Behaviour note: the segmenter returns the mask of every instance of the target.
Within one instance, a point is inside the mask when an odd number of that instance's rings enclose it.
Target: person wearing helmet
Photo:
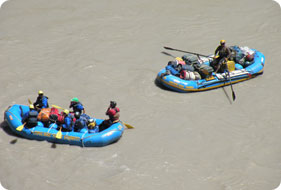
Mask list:
[[[72,131],[72,129],[73,121],[71,116],[69,110],[65,109],[63,112],[64,122],[62,125],[62,130],[65,131]]]
[[[90,118],[90,120],[89,118],[87,123],[88,127],[88,132],[91,133],[95,133],[99,132],[99,127],[100,126],[96,125],[96,123],[94,118]]]
[[[108,115],[110,120],[112,120],[112,122],[118,120],[119,120],[120,112],[120,110],[117,106],[116,108],[117,104],[115,101],[110,101],[110,104],[106,112],[106,115]]]
[[[106,112],[106,115],[110,116],[109,117],[109,119],[103,121],[99,127],[99,131],[102,131],[106,129],[112,125],[113,124],[119,122],[120,112],[120,110],[117,106],[116,108],[117,103],[114,101],[110,101],[110,104]]]
[[[74,113],[77,112],[79,112],[81,115],[82,111],[85,115],[85,111],[84,107],[80,101],[79,103],[79,99],[75,97],[76,98],[72,98],[70,104],[69,108],[72,108]]]
[[[48,98],[46,95],[45,97],[43,91],[39,90],[38,92],[38,96],[36,100],[33,104],[35,108],[39,111],[43,108],[48,108],[49,106],[48,102]]]
[[[26,112],[23,117],[22,122],[27,124],[25,125],[29,128],[31,128],[37,126],[38,122],[37,118],[38,114],[38,113],[32,104],[30,104],[29,107],[29,112]]]
[[[220,44],[216,49],[214,55],[215,58],[214,59],[211,63],[210,65],[214,68],[215,72],[221,71],[219,72],[224,72],[224,69],[227,69],[222,66],[230,57],[231,56],[231,52],[229,48],[225,45],[226,41],[221,39]]]
[[[83,113],[82,116],[79,112],[75,112],[74,115],[75,119],[74,126],[74,131],[77,132],[84,132],[86,130],[87,132],[87,121],[86,117],[84,117]]]

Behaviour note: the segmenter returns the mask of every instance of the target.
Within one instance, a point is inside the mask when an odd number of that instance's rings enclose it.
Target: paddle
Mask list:
[[[59,139],[63,138],[62,137],[62,132],[61,131],[62,127],[60,127],[60,128],[57,134],[56,133],[56,138]]]
[[[170,50],[177,51],[185,53],[193,54],[199,56],[210,58],[214,58],[206,55],[204,55],[197,53],[187,51],[176,49],[169,47],[164,46],[165,49]]]
[[[62,128],[61,126],[57,134],[56,133],[56,137],[57,139],[61,139],[62,137],[62,131],[61,133]],[[59,109],[63,109],[63,110],[65,109],[61,107],[56,105],[52,105],[52,107]]]
[[[126,123],[122,122],[128,129],[134,129],[134,127]]]
[[[56,105],[52,105],[52,107],[59,109],[63,109],[63,110],[65,109],[61,107]]]
[[[231,88],[232,92],[232,98],[234,102],[236,98],[236,97],[235,93],[233,89],[232,83],[229,70],[228,65],[226,60],[225,62],[226,66],[226,70],[228,74]]]
[[[17,131],[22,131],[24,127],[24,125],[27,123],[25,123],[21,125],[16,128]]]
[[[232,97],[234,102],[236,98],[235,92],[234,92],[231,80],[230,74],[228,70],[227,70],[229,78],[231,88],[232,92]]]
[[[176,56],[173,56],[173,55],[163,51],[160,53],[166,54],[164,55],[170,56],[174,58],[176,58]]]
[[[29,98],[28,101],[30,105],[33,104],[31,100]],[[36,109],[38,109],[38,106],[35,106]]]

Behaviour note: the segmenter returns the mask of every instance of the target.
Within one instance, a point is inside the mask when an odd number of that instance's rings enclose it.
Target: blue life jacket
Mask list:
[[[79,102],[74,102],[76,103],[71,103],[70,108],[73,108],[73,112],[77,112],[81,113],[84,109],[83,105]]]
[[[35,103],[33,105],[40,108],[48,108],[49,107],[48,102],[48,97],[46,96],[41,96],[43,97],[38,96]]]
[[[70,115],[69,113],[66,117],[65,115],[64,122],[64,124],[62,126],[63,129],[68,131],[72,131],[72,127],[73,123],[72,121],[73,121],[71,116]]]
[[[81,117],[75,121],[74,126],[74,131],[76,132],[80,132],[82,129],[87,128],[87,120],[83,117]]]

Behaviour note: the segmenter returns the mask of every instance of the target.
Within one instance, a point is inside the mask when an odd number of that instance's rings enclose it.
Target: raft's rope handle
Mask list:
[[[82,146],[83,148],[84,146],[83,138],[88,131],[85,131],[80,140],[81,140]]]
[[[47,132],[48,134],[49,132],[53,127],[55,123],[54,122]]]

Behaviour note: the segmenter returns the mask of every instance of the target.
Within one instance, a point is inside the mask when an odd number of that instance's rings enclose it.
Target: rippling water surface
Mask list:
[[[110,100],[116,100],[121,110],[121,120],[136,127],[132,130],[125,130],[123,137],[117,143],[101,148],[86,148],[64,145],[54,146],[50,143],[27,140],[13,135],[7,130],[5,123],[0,124],[3,129],[0,133],[0,183],[9,190],[86,189],[140,190],[147,189],[238,190],[271,190],[279,185],[281,177],[281,157],[280,94],[281,8],[276,2],[268,0],[207,1],[177,0],[172,1],[162,0],[149,1],[111,0],[98,1],[94,0],[49,0],[8,0],[0,10],[0,82],[0,108],[3,112],[10,104],[27,104],[27,98],[35,100],[37,91],[41,88],[49,98],[49,102],[63,107],[68,107],[70,99],[77,96],[85,106],[87,114],[100,118],[105,118],[105,111]],[[221,39],[225,39],[228,45],[248,46],[264,53],[266,58],[265,72],[262,76],[233,86],[237,98],[235,102],[231,102],[231,89],[227,87],[205,92],[182,94],[163,89],[155,84],[156,75],[173,57],[162,54],[163,45],[204,54],[212,54]],[[182,56],[177,52],[168,52],[174,56]]]

